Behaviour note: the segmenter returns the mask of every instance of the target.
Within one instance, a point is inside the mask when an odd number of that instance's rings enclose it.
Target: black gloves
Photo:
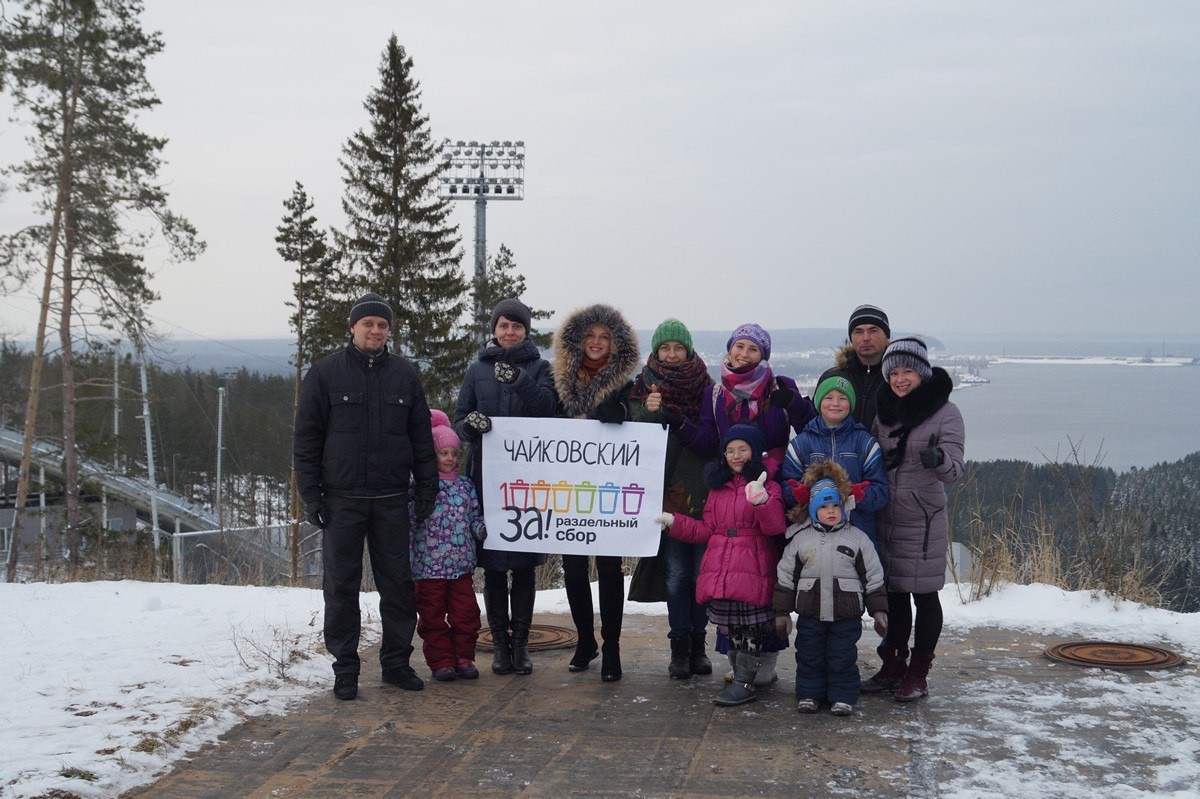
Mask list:
[[[428,519],[432,514],[434,509],[434,500],[427,497],[418,497],[414,499],[414,519],[417,524],[421,523]]]
[[[324,529],[328,524],[328,518],[322,504],[315,504],[310,506],[306,517],[308,522],[320,529]]]
[[[795,398],[795,392],[781,385],[770,393],[770,399],[771,406],[785,408],[790,405]]]
[[[624,405],[618,400],[604,401],[595,410],[597,420],[603,423],[620,424],[626,420],[626,413]]]
[[[498,360],[495,364],[494,369],[495,379],[502,384],[511,384],[515,382],[518,376],[518,369],[510,363]]]
[[[478,411],[471,411],[464,420],[464,424],[481,435],[490,431],[492,427],[492,422],[488,416]]]
[[[669,410],[664,407],[660,413],[661,418],[664,424],[672,428],[680,428],[683,424],[686,418],[680,413]]]
[[[929,469],[935,468],[939,466],[944,462],[945,458],[944,452],[936,446],[937,442],[937,438],[936,434],[931,434],[928,447],[920,451],[920,460],[924,468]]]

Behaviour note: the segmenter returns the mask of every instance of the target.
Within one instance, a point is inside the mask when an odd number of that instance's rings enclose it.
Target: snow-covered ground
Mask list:
[[[246,716],[281,712],[313,692],[330,690],[331,672],[320,642],[321,593],[306,589],[205,586],[128,582],[66,584],[0,584],[0,640],[4,644],[0,681],[6,688],[0,707],[0,798],[36,797],[57,789],[85,796],[112,796],[151,779],[188,752],[216,738]],[[1036,633],[1069,632],[1072,638],[1103,638],[1171,646],[1193,662],[1200,657],[1200,614],[1179,614],[1042,586],[1009,586],[979,602],[963,604],[955,586],[942,591],[947,629],[960,631],[977,626],[1012,627]],[[1183,740],[1155,743],[1163,794],[1119,790],[1112,796],[1200,796],[1173,786],[1200,781],[1196,733],[1200,728],[1200,679],[1193,674],[1140,682],[1112,672],[1096,672],[1100,697],[1115,691],[1130,708],[1168,705],[1185,719]],[[962,785],[942,785],[943,796],[1032,795],[1017,760],[1006,770],[981,760],[979,774],[963,774]],[[1068,731],[1061,719],[1044,724],[1035,707],[1033,714],[1017,712],[1010,717],[1009,742],[1025,750],[1046,746],[1045,737]],[[994,696],[977,690],[968,701],[993,705],[1001,715],[1014,701],[1008,686],[997,680]],[[566,613],[563,591],[541,591],[538,596],[538,612]],[[377,633],[377,595],[363,595],[370,637]],[[627,612],[665,614],[665,605],[627,604]]]

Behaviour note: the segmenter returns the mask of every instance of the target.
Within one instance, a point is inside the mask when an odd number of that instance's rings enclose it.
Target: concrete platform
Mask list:
[[[528,676],[494,676],[486,668],[491,659],[481,652],[479,681],[427,682],[424,692],[410,693],[380,684],[373,664],[364,672],[357,701],[339,702],[327,691],[285,717],[260,718],[241,725],[157,782],[125,795],[150,799],[201,799],[205,797],[400,797],[488,799],[514,797],[868,797],[999,796],[1028,779],[1031,795],[1061,795],[1036,786],[1079,785],[1078,795],[1107,795],[1119,763],[1118,783],[1136,792],[1167,788],[1139,742],[1152,727],[1165,736],[1192,727],[1190,718],[1129,718],[1129,710],[1104,702],[1105,680],[1088,671],[1045,659],[1041,650],[1054,642],[1003,629],[946,630],[930,678],[931,697],[904,706],[887,695],[863,696],[853,716],[801,715],[795,709],[790,652],[780,658],[781,681],[741,708],[718,708],[710,701],[723,685],[724,664],[717,661],[714,676],[678,681],[667,678],[666,618],[627,614],[622,642],[624,678],[616,683],[601,683],[597,660],[588,672],[573,674],[566,669],[571,649],[534,653],[535,672]],[[874,633],[865,630],[859,662],[866,675],[876,668]],[[535,622],[570,627],[569,617],[540,614]],[[1131,673],[1110,679],[1156,680],[1150,673]]]

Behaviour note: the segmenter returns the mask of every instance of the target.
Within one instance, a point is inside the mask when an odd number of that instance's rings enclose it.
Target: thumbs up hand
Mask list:
[[[923,468],[932,469],[938,467],[944,462],[945,458],[944,452],[937,445],[937,433],[930,435],[928,447],[920,451],[920,458]]]
[[[756,506],[765,503],[768,498],[768,493],[765,488],[766,473],[764,470],[757,479],[748,483],[745,488],[745,493],[747,501]]]
[[[662,407],[662,396],[656,383],[650,387],[650,392],[645,401],[645,409],[651,413],[658,412]]]

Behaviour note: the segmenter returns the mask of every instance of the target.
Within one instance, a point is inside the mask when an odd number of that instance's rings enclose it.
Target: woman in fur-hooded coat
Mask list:
[[[926,677],[942,627],[942,612],[937,591],[943,587],[949,539],[945,484],[956,482],[963,475],[965,430],[960,411],[949,399],[953,382],[945,370],[930,365],[924,340],[915,337],[897,339],[889,344],[881,364],[886,383],[880,393],[873,433],[883,450],[890,500],[877,517],[879,542],[882,546],[889,601],[889,628],[881,648],[885,662],[882,670],[863,685],[865,691],[898,686],[896,698],[907,702],[926,695]],[[915,631],[911,663],[904,667],[910,631]]]
[[[608,423],[622,423],[628,418],[627,399],[632,386],[631,379],[640,362],[637,336],[618,310],[606,304],[595,304],[573,311],[561,324],[554,337],[554,380],[561,415],[567,418],[593,419]],[[623,615],[624,583],[620,556],[595,556],[603,643],[602,680],[611,682],[621,679],[619,643]],[[588,555],[563,555],[565,589],[578,637],[577,649],[567,668],[572,672],[585,671],[600,652],[595,635]]]

